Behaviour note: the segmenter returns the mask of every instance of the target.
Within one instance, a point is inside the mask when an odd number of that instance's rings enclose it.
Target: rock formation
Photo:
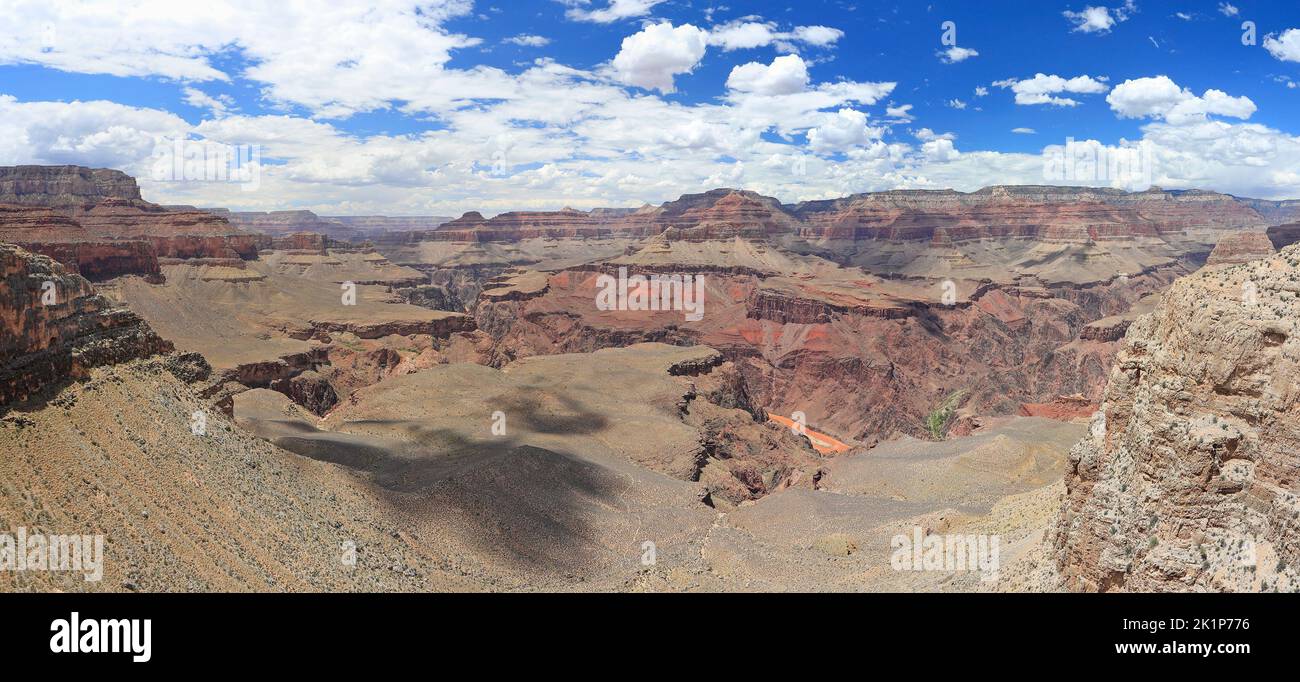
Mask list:
[[[1250,231],[1232,232],[1223,235],[1207,260],[1206,265],[1210,266],[1245,263],[1272,255],[1276,251],[1266,232],[1251,230]]]
[[[159,264],[155,250],[148,241],[116,239],[91,233],[77,220],[48,208],[0,204],[0,242],[15,244],[58,261],[70,270],[92,280],[101,280],[127,274],[138,274],[153,279],[159,278]]]
[[[1057,567],[1067,588],[1086,591],[1295,590],[1300,566],[1300,504],[1295,493],[1300,462],[1300,423],[1293,416],[1300,398],[1296,321],[1300,315],[1300,247],[1290,247],[1272,257],[1248,263],[1204,270],[1175,282],[1154,312],[1133,322],[1115,362],[1099,413],[1092,420],[1090,434],[1073,449],[1066,478],[1068,494],[1056,526]]]
[[[147,324],[129,310],[116,306],[95,292],[88,282],[47,257],[33,254],[12,245],[0,244],[0,406],[23,400],[59,385],[66,380],[85,377],[90,369],[172,350],[171,344],[159,338]]]

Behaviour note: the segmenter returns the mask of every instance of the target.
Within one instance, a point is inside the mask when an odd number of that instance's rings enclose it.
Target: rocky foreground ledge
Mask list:
[[[1100,412],[1092,420],[1090,435],[1073,448],[1066,477],[1068,493],[1055,528],[1056,565],[1068,589],[1091,591],[1293,591],[1300,587],[1300,501],[1293,492],[1300,476],[1300,386],[1300,339],[1296,339],[1300,310],[1300,246],[1292,246],[1274,256],[1244,264],[1205,269],[1175,282],[1154,312],[1134,321],[1118,354]]]

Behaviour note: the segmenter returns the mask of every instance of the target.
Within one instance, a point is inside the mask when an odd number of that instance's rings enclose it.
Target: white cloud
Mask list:
[[[11,96],[0,95],[0,163],[70,164],[127,169],[137,174],[147,174],[155,145],[160,139],[183,138],[191,126],[175,114],[157,110],[127,106],[108,101],[40,102],[19,102]]]
[[[1292,28],[1283,32],[1280,37],[1266,36],[1263,45],[1276,59],[1283,61],[1300,62],[1300,29]]]
[[[808,131],[809,148],[816,153],[831,153],[845,151],[853,147],[865,145],[880,137],[884,130],[868,126],[866,114],[855,110],[845,108],[839,110],[836,114],[827,116],[823,124]]]
[[[913,109],[913,105],[909,104],[902,104],[904,105],[892,106],[888,106],[886,109],[886,114],[888,117],[902,120],[912,120],[911,110]]]
[[[1220,115],[1247,120],[1256,110],[1256,106],[1247,96],[1232,97],[1220,90],[1210,89],[1198,97],[1191,90],[1182,88],[1165,75],[1128,80],[1116,86],[1106,99],[1112,109],[1123,118],[1158,118],[1176,125],[1204,122],[1208,115]]]
[[[786,52],[795,52],[795,43],[801,43],[817,47],[827,47],[837,42],[845,34],[841,30],[824,26],[797,26],[789,31],[780,31],[776,23],[760,21],[755,18],[747,18],[729,22],[713,28],[710,33],[709,44],[720,47],[725,51],[756,48],[774,45]]]
[[[527,34],[521,34],[505,39],[504,42],[514,44],[519,46],[534,47],[543,47],[550,44],[551,40],[543,36]]]
[[[1239,9],[1231,4],[1224,2],[1219,2],[1219,11],[1226,16],[1231,17],[1237,16],[1239,13]]]
[[[572,20],[599,23],[610,23],[628,18],[645,16],[656,6],[660,4],[665,0],[610,0],[607,6],[596,10],[587,9],[591,4],[591,0],[560,0],[570,8],[566,12],[566,17]]]
[[[793,30],[795,40],[815,46],[827,46],[835,43],[844,36],[844,32],[835,28],[818,25],[812,26],[798,26]]]
[[[706,54],[708,33],[690,24],[674,27],[670,22],[648,25],[637,33],[624,39],[620,50],[612,62],[613,71],[620,82],[650,90],[656,89],[664,93],[674,92],[674,76],[692,72]]]
[[[945,163],[954,160],[960,156],[960,152],[956,150],[952,139],[938,138],[923,143],[922,148],[922,154],[928,161]]]
[[[944,51],[940,51],[938,54],[941,62],[948,64],[956,63],[978,56],[979,52],[973,49],[955,46],[953,46]]]
[[[1067,79],[1060,76],[1038,73],[1032,78],[1023,80],[1009,79],[993,82],[995,86],[1011,89],[1015,94],[1015,102],[1020,105],[1035,105],[1048,104],[1058,106],[1077,106],[1079,102],[1072,98],[1055,96],[1061,93],[1088,94],[1097,94],[1105,92],[1108,88],[1101,78],[1095,78],[1085,75]]]
[[[983,97],[988,96],[989,92],[988,88],[981,86],[977,86],[974,91],[974,95],[977,97]]]
[[[967,103],[959,99],[947,100],[946,104],[948,107],[960,110],[966,109],[968,105]]]
[[[1131,14],[1137,11],[1135,3],[1131,0],[1126,0],[1124,7],[1108,8],[1104,6],[1088,6],[1083,10],[1078,12],[1067,10],[1062,13],[1074,26],[1071,31],[1076,32],[1107,34],[1119,23],[1127,20]]]
[[[228,95],[219,95],[214,97],[196,88],[190,87],[184,87],[182,91],[185,103],[198,108],[208,109],[215,115],[223,115],[233,104],[233,99]]]
[[[1030,135],[1037,134],[1037,131],[1032,128],[1023,127],[1012,128],[1011,132],[1015,134],[1019,134]]]
[[[804,91],[809,83],[809,76],[805,61],[797,55],[786,55],[775,58],[770,65],[752,62],[734,67],[727,80],[727,87],[733,90],[764,95],[785,95]]]
[[[512,84],[504,72],[485,67],[463,70],[446,68],[453,51],[480,44],[480,39],[445,31],[440,25],[473,9],[470,0],[383,0],[370,6],[350,4],[317,4],[243,2],[234,7],[221,3],[130,3],[123,5],[55,0],[10,0],[5,37],[0,39],[0,64],[31,63],[70,72],[124,76],[153,76],[190,81],[231,81],[217,57],[242,56],[249,65],[240,76],[260,83],[268,100],[302,105],[323,116],[342,116],[386,107],[397,99],[413,110],[439,111],[476,98],[508,97]]]

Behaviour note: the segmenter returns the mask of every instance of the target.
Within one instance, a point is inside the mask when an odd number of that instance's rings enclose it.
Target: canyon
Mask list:
[[[118,563],[98,589],[699,590],[1292,590],[1296,580],[1294,424],[1289,423],[1290,311],[1298,294],[1294,206],[1196,190],[1127,192],[1083,187],[999,186],[976,191],[893,191],[790,204],[746,190],[718,189],[638,208],[425,216],[330,216],[299,209],[260,213],[150,204],[128,175],[103,168],[0,167],[0,443],[7,454],[0,510],[37,528],[39,518],[130,528],[112,546]],[[913,532],[999,534],[1005,551],[998,576],[898,571],[890,567],[890,539]],[[689,275],[703,279],[703,315],[695,321],[672,309],[605,310],[595,304],[602,275]],[[87,589],[53,576],[25,576],[1,589]],[[340,543],[362,546],[361,570],[337,564]],[[1239,571],[1247,542],[1259,562]],[[204,414],[206,433],[191,432],[194,413]]]

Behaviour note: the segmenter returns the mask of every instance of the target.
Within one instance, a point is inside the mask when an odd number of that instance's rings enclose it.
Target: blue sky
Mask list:
[[[1271,198],[1300,197],[1300,6],[1293,2],[966,2],[586,0],[375,2],[325,8],[315,3],[212,2],[182,10],[160,2],[119,9],[111,4],[14,0],[14,21],[0,31],[0,163],[73,163],[118,167],[137,175],[152,200],[258,209],[307,207],[333,213],[411,213],[640,204],[721,185],[747,187],[791,201],[902,187],[975,189],[990,184],[1044,182],[1043,156],[1072,138],[1106,150],[1140,149],[1152,159],[1150,181],[1164,186],[1205,188]],[[178,139],[209,145],[256,145],[261,152],[258,187],[150,175],[158,145]],[[1254,44],[1243,45],[1244,21],[1254,23]],[[1083,184],[1116,184],[1115,177]]]

